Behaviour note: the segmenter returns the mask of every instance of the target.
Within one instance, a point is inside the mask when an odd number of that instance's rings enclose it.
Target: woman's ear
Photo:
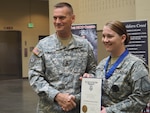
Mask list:
[[[122,43],[124,43],[126,39],[127,38],[125,34],[124,33],[121,37],[122,39]]]

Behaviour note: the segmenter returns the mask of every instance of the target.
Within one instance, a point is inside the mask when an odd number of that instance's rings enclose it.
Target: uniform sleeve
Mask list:
[[[90,43],[88,41],[88,47],[87,45],[88,49],[87,47],[88,51],[88,56],[87,61],[88,59],[87,63],[87,67],[85,73],[87,73],[91,74],[94,78],[97,64],[93,51],[93,50]],[[76,99],[76,103],[80,104],[81,94],[80,92],[79,94],[77,94],[75,95]]]
[[[50,86],[50,84],[46,81],[44,73],[45,73],[44,59],[42,58],[43,54],[41,50],[40,51],[39,47],[35,47],[33,51],[33,53],[30,58],[29,65],[29,69],[28,74],[29,78],[29,82],[35,92],[40,96],[44,96],[45,98],[45,95],[48,99],[49,100],[54,101],[54,99],[56,95],[59,91]]]
[[[88,51],[88,60],[87,64],[86,73],[93,74],[91,75],[95,76],[95,74],[97,63],[96,59],[94,55],[93,48],[92,50],[91,45],[89,42]]]
[[[132,94],[129,94],[128,98],[123,101],[120,102],[109,107],[106,107],[106,109],[107,113],[140,113],[141,110],[146,107],[146,105],[150,99],[150,79],[148,70],[147,65],[140,61],[139,62],[137,61],[133,66],[130,72],[131,76],[130,81],[132,89]]]

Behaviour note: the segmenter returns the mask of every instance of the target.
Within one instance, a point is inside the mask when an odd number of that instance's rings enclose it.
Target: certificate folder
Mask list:
[[[82,78],[81,94],[81,102],[80,113],[100,113],[101,107],[101,84],[102,80],[98,78]]]

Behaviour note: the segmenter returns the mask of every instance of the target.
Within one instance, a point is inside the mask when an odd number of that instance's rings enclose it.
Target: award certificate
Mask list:
[[[101,84],[102,80],[97,78],[82,78],[81,94],[81,104],[80,113],[100,113],[101,107]]]

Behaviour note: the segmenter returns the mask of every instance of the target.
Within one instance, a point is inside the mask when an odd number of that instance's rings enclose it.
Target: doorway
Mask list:
[[[22,54],[21,49],[21,31],[0,31],[0,80],[9,79],[15,79],[22,78],[22,57],[21,52]]]

